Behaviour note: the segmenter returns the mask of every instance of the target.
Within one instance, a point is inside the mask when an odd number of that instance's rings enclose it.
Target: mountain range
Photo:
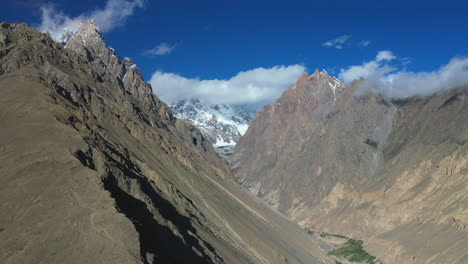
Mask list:
[[[0,22],[0,221],[0,263],[260,263],[265,264],[308,263],[468,264],[468,86],[454,87],[432,95],[402,99],[388,98],[370,89],[363,93],[365,78],[347,84],[324,70],[304,74],[275,101],[255,114],[237,106],[204,104],[202,98],[175,102],[169,105],[156,96],[133,60],[121,57],[108,46],[94,23],[88,20],[77,32],[71,32],[59,43],[28,25]]]

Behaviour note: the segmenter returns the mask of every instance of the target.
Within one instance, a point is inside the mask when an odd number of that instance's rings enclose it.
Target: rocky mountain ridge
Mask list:
[[[336,87],[327,74],[317,71],[311,76],[305,74],[277,100],[261,110],[235,148],[231,167],[240,183],[252,192],[304,227],[313,230],[350,237],[364,241],[364,247],[385,263],[466,263],[468,256],[463,248],[467,248],[468,205],[468,151],[467,147],[468,135],[468,87],[459,87],[449,91],[430,96],[405,100],[392,100],[376,95],[355,96],[363,79],[346,86],[343,82]]]
[[[153,94],[150,87],[130,60],[120,60],[105,43],[92,23],[87,23],[63,45],[24,24],[0,23],[0,125],[0,209],[7,214],[0,214],[0,262],[5,263],[267,263],[334,263],[308,234],[259,202],[235,184],[228,170],[216,155],[210,142],[206,141],[197,129],[173,116],[169,107]]]

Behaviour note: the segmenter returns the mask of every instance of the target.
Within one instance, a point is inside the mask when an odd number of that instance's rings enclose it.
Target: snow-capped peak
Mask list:
[[[233,145],[235,145],[241,136],[246,132],[251,120],[254,116],[255,112],[246,110],[235,106],[220,104],[203,104],[199,99],[193,99],[189,100],[181,100],[172,104],[171,109],[177,118],[188,121],[200,129],[205,136],[212,142],[215,147]]]

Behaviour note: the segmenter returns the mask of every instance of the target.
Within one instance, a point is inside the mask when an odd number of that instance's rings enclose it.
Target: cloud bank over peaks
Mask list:
[[[69,36],[77,31],[84,22],[93,19],[95,23],[102,32],[107,32],[118,26],[122,25],[126,20],[130,16],[134,13],[137,8],[143,8],[144,4],[144,0],[108,0],[103,9],[98,9],[73,17],[67,16],[61,11],[56,9],[50,5],[41,6],[41,23],[38,27],[40,31],[49,33],[49,34],[55,41],[62,42],[66,40]]]
[[[172,73],[166,73],[158,71],[153,74],[150,83],[152,85],[154,93],[168,103],[172,103],[181,99],[190,99],[195,98],[200,100],[205,103],[216,104],[245,105],[253,109],[256,109],[277,99],[288,86],[296,82],[299,77],[304,73],[306,69],[303,65],[295,65],[286,66],[277,66],[270,68],[257,68],[247,71],[243,71],[228,79],[222,80],[215,79],[211,80],[202,80],[198,78],[188,78]]]
[[[438,92],[453,89],[464,85],[468,85],[468,58],[461,58],[455,57],[447,64],[442,66],[438,69],[430,72],[413,72],[407,71],[402,67],[406,62],[406,58],[399,58],[390,51],[380,51],[374,60],[359,65],[351,66],[345,69],[341,69],[339,77],[347,83],[363,78],[366,79],[360,85],[356,93],[358,96],[370,93],[379,94],[385,97],[395,99],[403,99],[418,96],[428,96]]]

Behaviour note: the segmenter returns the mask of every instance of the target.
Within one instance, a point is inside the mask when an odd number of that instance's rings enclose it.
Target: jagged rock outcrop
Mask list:
[[[152,94],[149,85],[144,82],[137,68],[128,60],[120,60],[102,40],[98,31],[89,22],[63,45],[53,41],[50,37],[22,24],[11,24],[0,22],[0,186],[0,262],[5,263],[334,263],[303,230],[292,224],[254,199],[232,182],[229,172],[199,131],[174,117],[167,105]]]
[[[237,178],[244,186],[301,225],[310,229],[364,240],[365,248],[386,263],[467,263],[468,256],[465,250],[468,246],[468,119],[468,87],[463,87],[428,97],[403,100],[390,100],[374,95],[354,97],[361,81],[357,81],[346,87],[341,82],[337,87],[326,72],[316,72],[311,76],[305,75],[294,85],[288,88],[280,98],[259,112],[244,136],[236,146],[231,166]]]
[[[102,40],[102,36],[92,21],[88,21],[74,34],[65,41],[65,48],[73,50],[88,60],[96,71],[98,80],[104,76],[108,77],[110,81],[117,83],[129,93],[138,99],[145,103],[151,103],[155,101],[159,104],[159,99],[152,93],[148,83],[143,80],[141,73],[134,62],[129,58],[120,59],[112,48],[111,48]]]

